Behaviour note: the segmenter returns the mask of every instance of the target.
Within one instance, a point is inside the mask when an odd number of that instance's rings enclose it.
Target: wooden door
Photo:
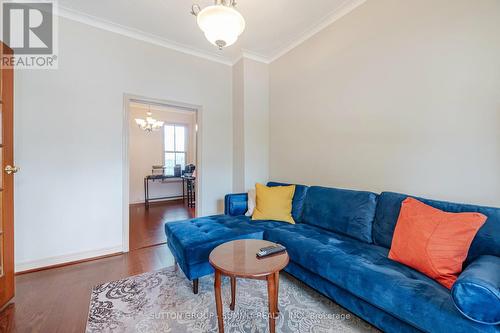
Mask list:
[[[0,158],[1,164],[0,175],[0,308],[2,308],[14,297],[14,225],[13,202],[14,198],[13,193],[13,177],[17,170],[14,166],[13,159],[13,69],[2,66],[4,56],[8,56],[13,54],[11,49],[0,41],[0,114],[0,140]]]

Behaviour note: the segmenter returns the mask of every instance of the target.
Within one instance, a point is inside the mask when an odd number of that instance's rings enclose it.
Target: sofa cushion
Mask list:
[[[320,227],[325,229],[343,234],[368,243],[372,243],[372,226],[376,208],[377,198],[376,193],[313,186],[308,189],[304,204],[304,210],[302,219],[303,223]]]
[[[216,246],[231,240],[247,238],[248,239],[263,239],[263,235],[266,230],[272,230],[284,224],[282,222],[270,221],[250,221],[250,217],[242,216],[215,215],[215,216],[204,217],[183,221],[171,222],[165,223],[165,230],[167,237],[167,241],[182,269],[190,279],[195,277],[189,275],[189,266],[202,263],[207,263],[209,254]]]
[[[242,217],[233,217],[229,218],[223,215],[218,216],[212,216],[177,222],[170,222],[165,224],[165,229],[168,241],[176,248],[176,252],[181,256],[187,264],[193,264],[208,261],[208,257],[213,248],[225,242],[236,239],[240,239],[241,237],[262,239],[263,235],[263,228],[252,228],[245,225],[240,225],[237,223],[232,223],[228,220],[237,221]],[[248,220],[246,218],[241,220]]]
[[[479,230],[471,245],[466,262],[467,263],[480,255],[491,255],[500,256],[500,209],[487,207],[438,201],[420,198],[407,195],[389,192],[384,192],[379,196],[373,228],[373,239],[375,244],[388,248],[390,248],[394,231],[398,218],[400,212],[401,204],[407,197],[413,197],[426,204],[438,209],[448,212],[456,213],[465,212],[475,212],[480,213],[488,217],[485,223]]]
[[[498,257],[485,255],[478,258],[471,263],[462,273],[453,286],[452,291],[452,296],[456,306],[460,312],[470,319],[484,324],[495,325],[500,324],[500,258]]]
[[[292,203],[292,216],[295,222],[299,223],[301,221],[303,209],[304,201],[309,187],[304,185],[291,184],[276,182],[267,182],[267,186],[271,187],[280,186],[295,185],[295,191]]]
[[[266,232],[266,239],[286,246],[292,262],[296,263],[310,271],[398,318],[425,331],[432,332],[449,332],[451,322],[454,327],[463,327],[462,332],[494,332],[491,327],[473,322],[461,315],[454,305],[449,290],[422,274],[406,266],[402,265],[387,258],[388,251],[386,248],[365,243],[309,225],[299,224],[291,227],[286,226]]]

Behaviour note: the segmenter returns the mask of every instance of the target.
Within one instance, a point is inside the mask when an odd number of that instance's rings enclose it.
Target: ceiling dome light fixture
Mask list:
[[[235,43],[244,30],[245,28],[245,21],[243,17],[235,8],[236,4],[236,0],[215,0],[215,4],[207,7],[201,10],[200,6],[196,4],[192,6],[192,14],[197,17],[197,24],[204,33],[209,42],[216,46],[221,50]]]

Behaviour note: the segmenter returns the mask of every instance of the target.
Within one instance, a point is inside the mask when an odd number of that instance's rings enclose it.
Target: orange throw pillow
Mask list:
[[[410,197],[403,201],[394,234],[389,254],[389,258],[413,268],[428,276],[450,289],[462,270],[462,265],[466,258],[471,244],[477,232],[487,219],[485,215],[478,213],[448,213],[432,207]]]

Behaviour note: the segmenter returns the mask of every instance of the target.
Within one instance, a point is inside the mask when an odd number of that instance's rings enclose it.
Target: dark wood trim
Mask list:
[[[7,175],[4,171],[6,165],[14,166],[13,136],[14,88],[14,72],[13,68],[0,66],[0,98],[2,101],[1,127],[2,137],[1,144],[3,145],[1,155],[0,176],[2,180],[1,213],[0,228],[3,232],[2,238],[3,242],[1,250],[3,258],[2,266],[4,275],[0,277],[0,305],[2,306],[7,303],[14,297],[15,291],[14,268],[14,179],[14,174]],[[8,47],[4,43],[0,42],[0,59],[6,56],[13,56],[13,51]]]
[[[97,260],[116,256],[121,255],[124,253],[122,252],[117,252],[115,253],[93,257],[64,263],[51,265],[32,269],[19,272],[16,272],[15,275],[21,275],[36,272],[52,269],[57,268],[74,265],[86,262],[94,261]]]

